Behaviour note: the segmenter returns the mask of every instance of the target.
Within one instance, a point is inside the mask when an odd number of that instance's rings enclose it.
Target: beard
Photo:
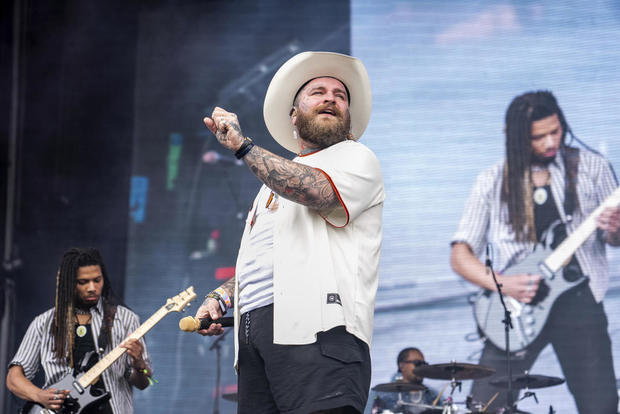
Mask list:
[[[537,156],[539,155],[532,154],[530,160],[530,164],[533,164],[541,166],[546,167],[554,161],[556,157],[556,155],[549,157]]]
[[[348,110],[344,114],[334,105],[322,105],[317,107],[308,114],[304,113],[301,109],[298,109],[297,121],[296,125],[301,138],[310,143],[315,145],[320,149],[326,148],[337,143],[347,139],[350,131],[350,115]],[[327,120],[318,119],[319,113],[325,109],[329,109],[335,112],[335,119]]]

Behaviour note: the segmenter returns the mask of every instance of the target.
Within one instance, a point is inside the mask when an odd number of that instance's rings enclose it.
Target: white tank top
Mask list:
[[[246,260],[238,264],[237,275],[239,286],[239,309],[241,314],[273,303],[273,237],[275,218],[278,208],[278,196],[265,186],[257,198],[257,205],[253,207],[251,214],[251,229],[249,233],[248,245],[249,253],[245,255]]]

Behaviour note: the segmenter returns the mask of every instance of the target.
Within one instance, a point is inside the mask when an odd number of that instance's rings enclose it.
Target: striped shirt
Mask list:
[[[501,189],[504,162],[502,161],[479,174],[464,208],[464,213],[451,243],[460,242],[467,243],[478,257],[482,256],[488,242],[492,244],[494,255],[494,267],[503,270],[521,261],[534,250],[535,244],[531,242],[518,242],[507,219],[508,215],[507,205],[501,202]],[[618,186],[609,162],[601,156],[580,148],[577,182],[577,194],[579,206],[568,218],[563,209],[565,193],[565,167],[560,151],[549,167],[551,178],[551,192],[562,221],[567,223],[567,233],[572,233]],[[605,233],[598,229],[588,238],[576,252],[576,256],[584,274],[590,278],[590,287],[597,302],[602,301],[608,287],[609,273],[605,251]]]
[[[29,380],[33,379],[40,366],[42,366],[45,374],[45,383],[43,388],[49,387],[68,375],[72,375],[72,369],[67,362],[57,360],[53,351],[53,338],[50,332],[54,314],[54,307],[36,317],[31,323],[24,337],[16,354],[8,366],[18,365],[22,367],[25,375]],[[128,381],[131,370],[131,358],[125,353],[103,372],[102,376],[106,389],[111,395],[110,404],[115,414],[129,414],[133,412],[132,388]],[[117,346],[140,325],[138,316],[128,308],[118,305],[112,329],[112,342],[100,357],[100,358]],[[99,300],[98,304],[91,308],[91,324],[96,349],[98,349],[98,336],[102,325],[103,315],[102,301]],[[150,367],[150,362],[144,339],[142,337],[143,353],[143,358]]]

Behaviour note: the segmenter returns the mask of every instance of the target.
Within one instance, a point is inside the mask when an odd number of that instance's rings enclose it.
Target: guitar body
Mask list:
[[[522,303],[511,297],[505,296],[504,299],[507,307],[511,314],[514,329],[510,330],[510,351],[516,351],[522,350],[534,341],[540,334],[547,320],[551,309],[556,299],[568,290],[588,280],[583,276],[576,280],[572,281],[565,280],[562,269],[552,274],[544,270],[543,262],[553,251],[539,244],[535,251],[518,264],[507,269],[504,275],[517,274],[539,274],[543,276],[536,296],[530,304]],[[473,305],[475,319],[479,328],[487,339],[502,350],[506,350],[505,339],[504,310],[497,292],[483,290],[478,294]]]
[[[58,382],[48,387],[57,389],[70,390],[70,395],[66,398],[62,408],[58,411],[49,410],[38,404],[29,401],[21,410],[21,414],[77,414],[82,413],[85,409],[98,406],[109,400],[110,396],[107,392],[97,396],[91,395],[91,387],[89,386],[79,391],[81,388],[78,383],[76,387],[76,379],[70,375]]]

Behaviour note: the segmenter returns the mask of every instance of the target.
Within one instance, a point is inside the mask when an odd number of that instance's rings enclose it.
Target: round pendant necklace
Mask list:
[[[548,198],[548,194],[546,189],[543,187],[538,187],[534,190],[533,194],[533,198],[534,202],[538,205],[544,205]]]
[[[85,336],[87,332],[87,330],[86,326],[82,325],[78,325],[76,328],[76,335],[81,338]]]
[[[87,321],[84,323],[80,323],[79,319],[76,314],[77,323],[78,321],[78,326],[76,326],[76,335],[81,338],[85,336],[87,332],[87,328],[86,325],[90,323],[92,317],[89,312],[89,317]]]

